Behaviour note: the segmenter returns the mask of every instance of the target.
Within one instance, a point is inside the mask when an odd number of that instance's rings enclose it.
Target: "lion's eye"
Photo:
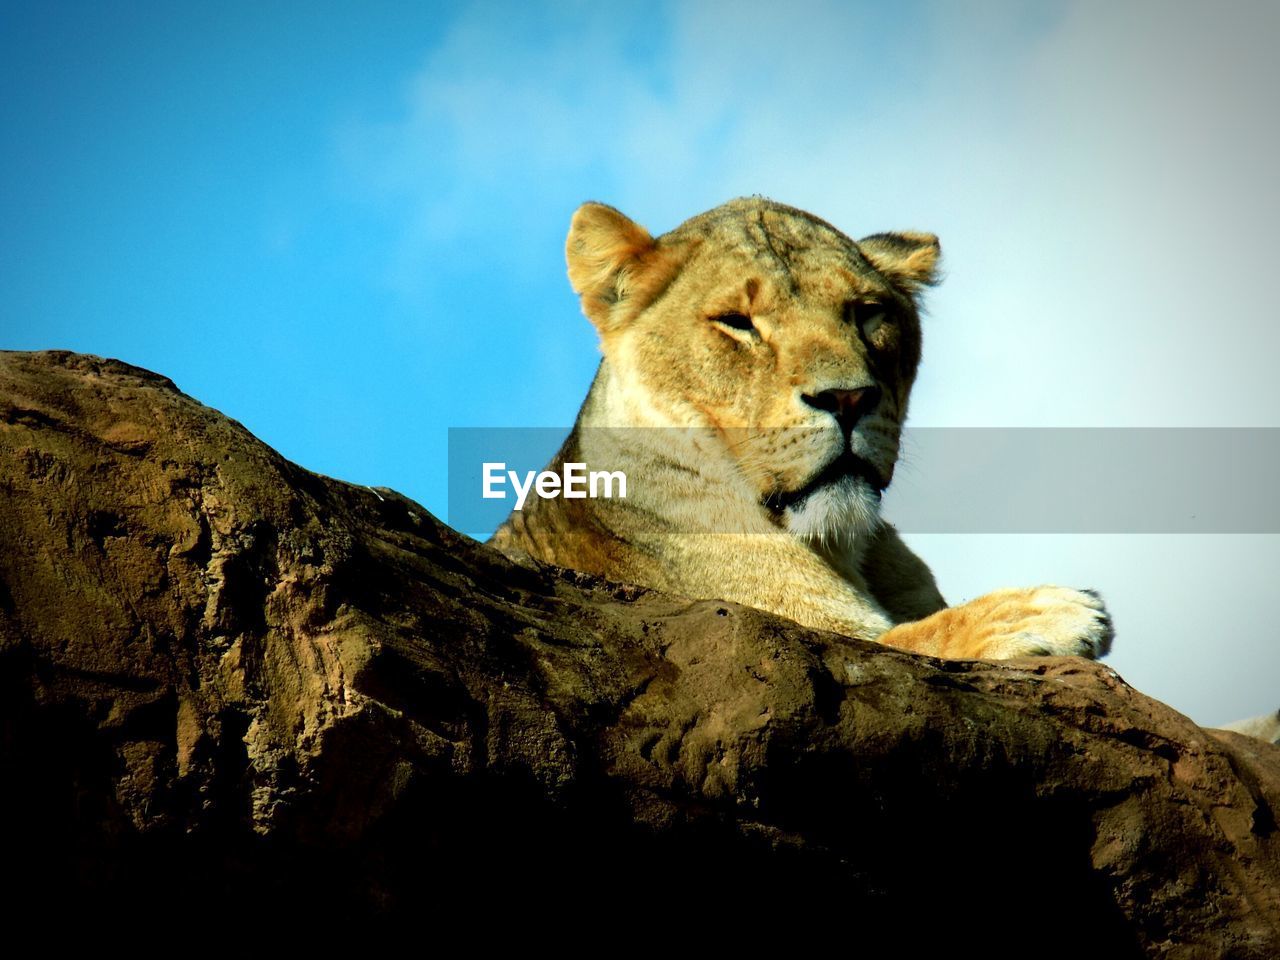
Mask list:
[[[711,319],[717,323],[735,330],[746,332],[750,332],[755,330],[754,325],[749,317],[741,313],[733,312],[713,316]]]
[[[884,305],[876,302],[860,302],[854,301],[846,305],[845,312],[846,321],[857,325],[864,337],[871,337],[887,320],[887,310]]]

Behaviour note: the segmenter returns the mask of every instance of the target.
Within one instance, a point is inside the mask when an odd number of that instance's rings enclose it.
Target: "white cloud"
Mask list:
[[[465,12],[410,85],[403,117],[347,130],[346,146],[363,179],[402,207],[406,231],[395,274],[409,288],[459,245],[488,246],[502,228],[526,241],[501,253],[503,270],[519,281],[547,263],[531,252],[557,248],[573,206],[588,197],[612,202],[659,230],[731,196],[759,192],[815,211],[856,235],[903,226],[934,230],[943,237],[949,279],[936,293],[915,417],[924,424],[1268,425],[1280,418],[1280,382],[1270,375],[1269,358],[1280,344],[1268,287],[1271,230],[1280,202],[1272,158],[1280,145],[1271,97],[1280,86],[1280,62],[1271,56],[1280,8],[1159,3],[1069,5],[1057,19],[1032,19],[1022,5],[927,5],[906,24],[873,7],[831,3],[674,5],[649,59],[626,46],[644,15],[585,4],[551,22],[548,14],[483,4]],[[1232,390],[1212,396],[1211,381],[1227,374]]]

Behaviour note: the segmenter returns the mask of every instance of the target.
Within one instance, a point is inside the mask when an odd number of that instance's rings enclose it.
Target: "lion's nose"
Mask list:
[[[873,385],[856,389],[832,389],[813,394],[802,394],[803,401],[812,407],[832,413],[844,432],[848,433],[862,416],[875,407],[880,397],[880,389]]]

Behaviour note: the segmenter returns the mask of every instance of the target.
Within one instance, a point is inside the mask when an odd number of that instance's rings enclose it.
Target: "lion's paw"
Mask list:
[[[999,659],[1032,655],[1078,656],[1095,659],[1109,652],[1114,633],[1113,623],[1099,595],[1092,590],[1078,590],[1055,586],[1042,586],[1028,589],[999,591],[975,602],[993,602],[984,618],[987,635],[978,656],[982,658]]]

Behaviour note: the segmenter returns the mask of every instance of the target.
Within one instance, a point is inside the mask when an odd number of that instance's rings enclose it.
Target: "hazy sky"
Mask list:
[[[1270,289],[1280,198],[1277,175],[1280,7],[1273,3],[1165,3],[334,3],[317,5],[3,4],[0,20],[0,347],[84,349],[159,370],[308,468],[358,483],[393,486],[444,516],[447,427],[569,425],[598,362],[594,339],[564,278],[563,239],[572,210],[586,198],[612,202],[657,233],[735,195],[758,193],[811,210],[855,236],[902,227],[941,235],[947,280],[930,294],[923,365],[911,413],[916,426],[1280,426],[1279,329]],[[1280,707],[1280,636],[1269,615],[1280,573],[1280,536],[914,535],[953,603],[1003,585],[1061,582],[1101,589],[1120,628],[1111,663],[1129,682],[1208,724]],[[912,475],[904,474],[945,494],[945,478]]]

